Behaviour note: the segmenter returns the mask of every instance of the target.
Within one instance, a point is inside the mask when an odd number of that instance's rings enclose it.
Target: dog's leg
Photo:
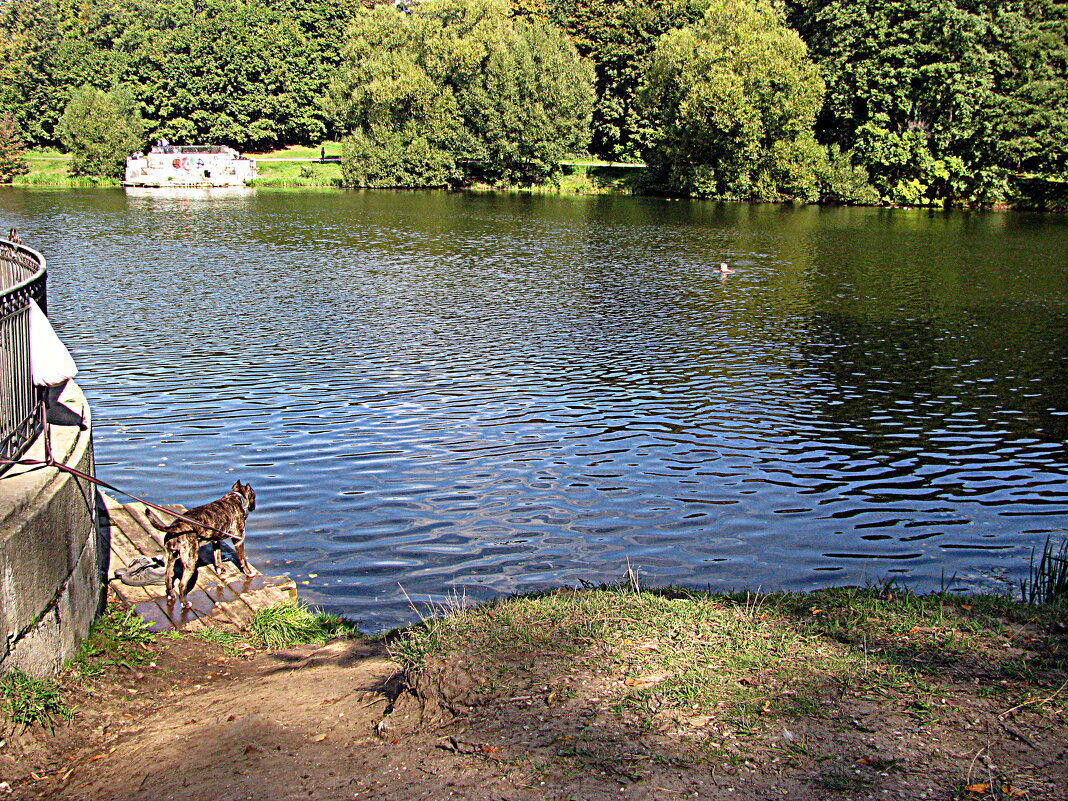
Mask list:
[[[176,599],[174,585],[174,569],[176,558],[176,551],[171,547],[171,542],[165,543],[165,583],[167,599],[173,602]]]
[[[236,553],[238,557],[239,565],[243,573],[248,576],[252,576],[252,570],[245,556],[244,545],[244,538],[243,536],[239,539],[234,537],[234,545]]]
[[[183,608],[190,608],[191,604],[186,599],[187,592],[195,585],[196,577],[196,568],[198,549],[198,541],[196,535],[191,533],[181,539],[179,554],[183,568],[183,573],[179,588],[179,594]]]
[[[213,560],[216,571],[221,575],[223,570],[221,554],[221,540],[217,539],[212,539]]]

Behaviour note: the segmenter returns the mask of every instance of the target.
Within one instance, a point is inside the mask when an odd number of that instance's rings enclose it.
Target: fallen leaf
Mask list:
[[[824,612],[824,610],[820,608],[814,607],[813,606],[810,610],[811,614],[816,615],[818,615]]]
[[[642,688],[650,687],[663,681],[672,675],[667,672],[656,672],[637,677],[627,677],[624,683],[628,686]]]
[[[36,781],[41,781],[48,777],[45,775],[38,775],[37,773],[31,772],[31,777]]]
[[[327,735],[325,734],[321,734],[314,737],[313,737],[311,741],[314,742],[320,742],[326,739]]]
[[[104,758],[108,755],[103,753],[94,756],[89,759],[90,762],[93,761]]]
[[[709,725],[715,721],[715,717],[711,716],[699,716],[686,719],[686,723],[693,728],[703,728]]]
[[[748,677],[742,677],[738,683],[744,686],[757,686],[760,684],[759,680],[754,678]]]
[[[1003,792],[1013,797],[1022,797],[1027,795],[1027,791],[1009,786],[1003,787]]]
[[[961,604],[961,608],[967,611],[971,611],[974,607],[971,605]]]
[[[915,633],[921,630],[919,626],[914,626],[909,629],[908,633]]]
[[[134,717],[132,714],[128,713],[124,713],[121,715],[125,718],[133,719]]]
[[[976,783],[965,787],[966,792],[981,794],[988,792],[990,787],[989,783]]]

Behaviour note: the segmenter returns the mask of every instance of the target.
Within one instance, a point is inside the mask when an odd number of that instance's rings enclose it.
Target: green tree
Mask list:
[[[0,115],[0,183],[10,183],[15,176],[27,173],[28,168],[19,131],[12,115],[7,113]]]
[[[384,4],[360,14],[348,31],[341,67],[331,90],[338,127],[351,135],[342,161],[347,183],[374,186],[438,186],[477,174],[489,180],[540,180],[555,174],[561,157],[585,146],[593,100],[593,72],[562,34],[545,24],[510,19],[508,0],[427,0],[408,11]]]
[[[339,62],[342,31],[361,0],[80,0],[76,4],[49,0],[8,0],[0,4],[0,109],[14,114],[28,142],[37,145],[57,143],[56,125],[71,91],[84,85],[104,89],[121,84],[136,87],[151,134],[186,142],[226,143],[241,148],[259,148],[299,142],[319,142],[328,133],[330,117],[324,101],[331,76]]]
[[[884,201],[904,204],[983,202],[999,200],[1005,183],[990,152],[993,93],[998,59],[998,31],[991,9],[998,5],[992,0],[809,0],[795,5],[794,19],[812,51],[827,85],[827,96],[816,127],[820,140],[851,152],[867,170]]]
[[[991,116],[990,137],[997,160],[1012,172],[1054,179],[1068,179],[1068,4],[1051,0],[1030,0],[1025,3],[1004,4],[997,9],[997,20],[1003,54],[996,77],[996,97]]]
[[[100,177],[118,177],[122,175],[126,156],[142,144],[143,124],[136,101],[128,89],[119,88],[107,93],[88,86],[74,90],[55,129],[61,141],[73,157],[69,168],[70,174]]]
[[[780,200],[789,199],[815,200],[820,196],[819,176],[827,155],[813,137],[813,123],[823,94],[823,84],[799,36],[786,26],[781,12],[768,0],[713,0],[701,22],[661,36],[653,53],[642,98],[656,122],[656,133],[646,153],[654,179],[670,190],[694,195],[736,199]]]
[[[658,37],[668,31],[699,21],[707,4],[707,0],[549,0],[529,2],[512,0],[516,14],[541,20],[547,19],[567,32],[581,54],[593,63],[596,76],[596,100],[593,113],[591,151],[612,160],[634,160],[639,158],[644,144],[649,138],[653,124],[649,114],[637,101],[639,88]]]

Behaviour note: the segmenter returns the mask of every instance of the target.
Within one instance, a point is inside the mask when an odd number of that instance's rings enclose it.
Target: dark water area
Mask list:
[[[1014,589],[1026,574],[1030,549],[1068,528],[1068,221],[1056,216],[911,210],[788,208],[630,198],[324,191],[173,194],[10,190],[0,191],[0,219],[48,257],[52,321],[75,355],[92,408],[99,475],[155,502],[195,505],[220,496],[238,477],[254,484],[260,505],[249,521],[249,558],[266,573],[289,572],[306,598],[379,630],[414,618],[409,602],[481,599],[543,587],[618,580],[633,565],[644,583],[732,589],[800,589],[896,579],[915,588]],[[721,279],[711,268],[725,258],[738,272]]]

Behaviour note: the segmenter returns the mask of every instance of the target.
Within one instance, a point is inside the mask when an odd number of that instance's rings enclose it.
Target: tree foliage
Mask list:
[[[827,96],[816,127],[819,138],[851,151],[869,172],[884,201],[895,203],[995,203],[1005,198],[1013,170],[1063,171],[1068,118],[1066,114],[1066,13],[1064,4],[1046,0],[893,0],[811,0],[794,4],[794,19],[810,46],[827,83]]]
[[[73,92],[56,127],[56,131],[62,143],[73,156],[69,169],[72,175],[104,177],[117,177],[122,176],[126,155],[141,146],[144,126],[137,103],[129,91],[120,89],[107,93],[86,85]]]
[[[593,112],[591,151],[607,159],[629,161],[638,159],[653,130],[653,123],[648,112],[637,103],[638,93],[658,37],[670,30],[698,21],[707,5],[707,0],[513,0],[518,14],[547,20],[566,31],[582,55],[593,63],[596,76],[596,100]]]
[[[9,114],[1,114],[0,119],[0,183],[10,183],[15,176],[24,174],[29,171],[20,135],[13,116]]]
[[[371,186],[440,186],[477,173],[491,181],[537,181],[552,176],[564,155],[586,146],[593,100],[593,71],[563,34],[543,23],[510,18],[507,0],[427,0],[408,10],[382,5],[358,15],[349,31],[342,64],[331,92],[339,127],[351,133],[342,167],[348,184]]]
[[[342,30],[360,0],[173,0],[84,0],[74,5],[50,0],[9,0],[0,7],[4,62],[0,66],[0,110],[14,114],[28,141],[38,146],[57,143],[56,125],[72,90],[86,85],[105,91],[126,85],[140,97],[151,137],[165,136],[175,141],[226,144],[241,148],[266,148],[291,143],[321,141],[328,132],[328,115],[322,100],[339,59]]]
[[[1068,179],[1068,4],[1060,0],[402,0],[403,10],[387,0],[5,0],[0,3],[0,115],[9,114],[22,142],[31,147],[59,144],[63,111],[82,88],[136,96],[145,124],[144,138],[265,149],[347,133],[346,180],[363,185],[445,185],[482,175],[489,180],[536,181],[551,176],[556,159],[585,147],[610,160],[649,158],[661,189],[724,197],[872,202],[871,183],[883,203],[987,205],[1004,201],[1062,206]],[[822,96],[808,59],[815,62],[826,88]],[[777,10],[808,46],[807,57]]]
[[[769,200],[793,199],[814,200],[819,197],[819,170],[827,156],[813,138],[813,124],[823,93],[823,85],[800,37],[786,26],[782,15],[769,0],[713,0],[700,22],[662,35],[652,56],[643,97],[646,108],[655,116],[655,135],[648,149],[648,160],[670,189],[700,196]]]

